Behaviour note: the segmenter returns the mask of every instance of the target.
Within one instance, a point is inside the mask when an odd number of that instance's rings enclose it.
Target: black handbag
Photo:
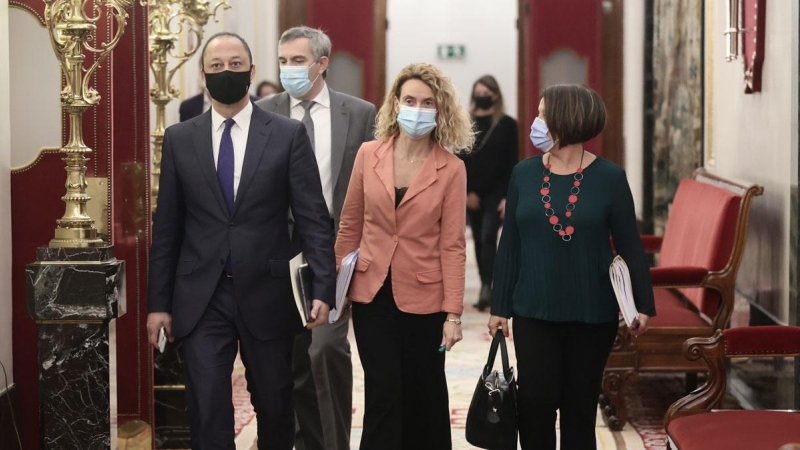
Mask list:
[[[469,443],[480,448],[495,450],[516,450],[518,437],[516,399],[516,385],[513,368],[509,366],[509,361],[506,343],[502,330],[497,330],[491,345],[487,363],[484,368],[476,387],[468,412],[466,423],[466,438]],[[498,347],[501,349],[502,367],[502,372],[493,369]]]

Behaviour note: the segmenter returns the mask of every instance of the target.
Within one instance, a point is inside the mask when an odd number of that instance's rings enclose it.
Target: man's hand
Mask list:
[[[330,310],[330,306],[326,303],[320,300],[316,299],[312,301],[312,308],[310,314],[310,318],[314,321],[307,324],[306,328],[311,329],[324,324],[328,322],[328,318]]]
[[[173,342],[174,338],[171,331],[171,314],[164,312],[157,312],[153,313],[149,313],[147,317],[147,325],[148,341],[155,349],[159,349],[158,342],[158,334],[161,327],[164,327],[166,336],[169,342]]]
[[[507,339],[509,335],[508,319],[500,316],[491,315],[488,325],[490,336],[494,337],[498,329],[502,329],[502,332]]]
[[[468,210],[475,211],[479,209],[480,207],[480,197],[474,192],[470,192],[467,196],[467,200],[466,204]]]
[[[634,336],[638,336],[646,332],[649,327],[649,322],[650,316],[640,313],[638,316],[638,325],[634,328],[629,328],[629,332],[633,334]]]

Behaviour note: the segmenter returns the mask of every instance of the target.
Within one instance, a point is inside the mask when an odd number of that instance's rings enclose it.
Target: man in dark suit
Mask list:
[[[200,115],[209,108],[210,104],[205,103],[207,102],[205,91],[200,93],[181,102],[179,108],[179,118],[180,122],[184,122],[195,117]]]
[[[295,27],[284,32],[279,42],[279,61],[281,68],[281,80],[285,92],[257,101],[256,106],[303,122],[310,136],[319,168],[323,191],[330,216],[336,231],[357,152],[363,142],[374,140],[376,108],[366,101],[329,89],[325,82],[331,51],[331,40],[320,30],[304,27]],[[295,377],[295,399],[298,428],[296,446],[297,450],[348,450],[352,411],[352,393],[353,381],[351,355],[348,339],[349,305],[336,322],[299,334],[295,342],[293,369]]]
[[[186,375],[187,407],[194,449],[235,449],[231,377],[236,352],[240,349],[251,397],[258,419],[259,449],[291,450],[294,439],[291,354],[295,334],[302,329],[290,287],[288,261],[294,256],[288,232],[288,210],[294,211],[294,231],[302,240],[302,250],[314,275],[311,329],[326,322],[335,294],[335,264],[331,226],[310,141],[302,124],[254,107],[246,93],[255,73],[249,48],[242,38],[232,33],[220,33],[208,39],[201,58],[202,76],[212,100],[211,110],[195,118],[167,128],[164,139],[159,205],[154,217],[150,262],[147,327],[150,341],[155,347],[159,328],[164,327],[169,338],[182,338]]]

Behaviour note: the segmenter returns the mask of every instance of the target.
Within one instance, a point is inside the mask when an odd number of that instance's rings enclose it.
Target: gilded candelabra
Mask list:
[[[100,101],[101,97],[90,84],[94,72],[118,43],[125,29],[127,16],[126,9],[133,5],[134,0],[43,0],[46,5],[44,14],[52,45],[61,66],[65,83],[60,93],[62,110],[69,115],[69,138],[66,145],[59,150],[65,155],[67,178],[65,186],[68,192],[61,198],[66,204],[65,215],[56,222],[55,238],[50,241],[49,247],[68,247],[75,248],[104,246],[104,241],[98,237],[94,222],[87,212],[87,202],[91,199],[87,193],[86,168],[87,155],[92,151],[83,141],[82,116],[87,109]],[[92,45],[96,40],[97,23],[103,16],[103,8],[107,17],[116,21],[115,33],[108,41],[98,45]],[[87,54],[95,54],[94,61],[87,69],[84,65]]]
[[[158,196],[161,158],[163,141],[166,125],[165,108],[168,103],[179,95],[179,91],[172,84],[173,77],[179,68],[185,64],[198,50],[203,40],[204,27],[212,16],[216,19],[217,12],[220,8],[227,9],[231,7],[227,0],[220,0],[212,7],[207,0],[141,0],[142,4],[149,6],[150,54],[150,65],[154,78],[154,83],[150,91],[151,100],[156,107],[155,128],[152,133],[153,157],[152,208],[155,212]],[[182,33],[195,36],[196,46],[185,51],[175,51],[175,44]],[[173,66],[169,67],[170,60],[176,61]]]

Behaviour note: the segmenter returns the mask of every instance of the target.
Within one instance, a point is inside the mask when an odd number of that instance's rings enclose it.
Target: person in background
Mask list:
[[[496,79],[490,75],[484,75],[473,84],[470,106],[470,110],[477,132],[475,145],[471,152],[461,155],[467,169],[467,213],[473,237],[476,257],[482,286],[477,301],[473,306],[482,311],[488,307],[491,301],[494,264],[496,252],[498,232],[504,211],[506,193],[512,169],[518,160],[518,142],[516,121],[504,113],[504,99]]]
[[[459,105],[457,94],[449,78],[438,67],[428,64],[413,64],[402,69],[387,93],[377,119],[376,141],[365,143],[358,153],[348,189],[335,248],[338,264],[346,254],[361,248],[348,294],[353,303],[353,326],[365,377],[365,413],[360,450],[432,449],[447,450],[452,448],[447,386],[444,369],[445,355],[462,337],[461,328],[466,259],[464,211],[466,206],[466,169],[454,153],[471,148],[474,138],[468,112]]]
[[[331,49],[331,42],[328,36],[320,30],[302,26],[286,30],[280,38],[278,53],[281,72],[280,78],[285,92],[259,100],[256,105],[268,111],[298,120],[305,124],[314,149],[329,215],[334,230],[338,230],[340,217],[356,154],[363,142],[374,140],[376,109],[371,103],[330,89],[325,82]],[[295,400],[298,425],[296,444],[298,450],[349,450],[352,410],[353,371],[348,335],[350,314],[348,305],[346,310],[341,312],[337,321],[302,333],[296,337],[293,358],[293,370],[295,378]]]
[[[256,91],[256,96],[258,99],[262,99],[276,93],[280,92],[279,86],[274,83],[270,81],[265,80],[260,82],[257,86]]]
[[[638,326],[630,331],[637,336],[647,330],[649,318],[655,315],[653,292],[647,261],[637,227],[632,195],[623,169],[584,150],[582,144],[600,134],[605,125],[606,109],[600,96],[590,88],[572,84],[550,86],[544,90],[539,105],[539,114],[532,124],[530,137],[535,147],[546,153],[523,161],[515,166],[509,184],[504,225],[497,254],[489,330],[493,337],[498,330],[508,336],[508,320],[512,318],[518,369],[518,413],[521,449],[552,450],[556,448],[555,419],[559,410],[561,450],[587,450],[596,448],[595,435],[596,410],[604,368],[617,334],[619,311],[608,270],[614,256],[609,236],[613,237],[615,251],[624,258],[630,270],[633,294],[639,314]]]
[[[336,277],[332,230],[313,153],[303,124],[254,107],[247,94],[256,72],[249,46],[239,35],[222,32],[208,38],[200,56],[201,74],[211,97],[212,109],[196,117],[165,129],[158,209],[154,214],[149,266],[147,333],[149,342],[158,349],[158,332],[163,328],[168,339],[181,338],[185,364],[187,408],[193,449],[235,449],[231,376],[237,352],[241,352],[250,398],[257,415],[258,449],[291,450],[294,442],[291,358],[295,335],[302,329],[289,280],[289,261],[294,255],[288,228],[289,209],[294,210],[295,232],[302,236],[302,250],[314,275],[310,329],[327,322],[329,309],[334,303]]]
[[[179,121],[184,122],[200,115],[211,107],[211,101],[208,96],[205,86],[201,86],[201,91],[200,93],[181,102],[179,106]]]

